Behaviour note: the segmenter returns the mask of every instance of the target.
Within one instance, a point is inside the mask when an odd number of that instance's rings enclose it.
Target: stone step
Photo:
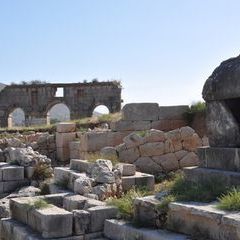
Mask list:
[[[15,220],[10,218],[5,218],[0,220],[0,240],[44,240],[42,239],[49,240],[91,240],[96,239],[94,240],[100,239],[98,240],[102,239],[103,240],[105,238],[101,238],[103,234],[101,233],[103,232],[92,233],[83,235],[75,236],[71,236],[60,238],[44,238],[38,233],[32,230],[30,227]]]
[[[73,214],[70,212],[58,207],[51,204],[45,207],[39,209],[32,207],[35,201],[40,199],[40,197],[31,198],[27,197],[20,198],[10,199],[10,209],[12,218],[20,222],[29,226],[34,230],[42,234],[42,238],[66,237],[72,235],[73,223]]]
[[[144,187],[148,190],[153,191],[154,189],[155,180],[153,175],[139,172],[135,172],[137,173],[133,176],[123,176],[122,179],[122,187],[124,192],[129,190],[134,187]]]
[[[90,171],[93,164],[93,163],[88,162],[87,160],[75,159],[71,159],[70,162],[70,170],[74,170],[80,172],[86,172],[88,173]]]
[[[239,240],[240,238],[239,232],[240,220],[240,212],[229,212],[218,210],[216,207],[216,203],[208,203],[210,204],[193,202],[187,203],[181,203],[175,202],[169,204],[169,210],[168,214],[167,227],[169,230],[197,237],[201,239],[224,240],[228,239],[231,240]]]
[[[145,240],[185,240],[190,239],[186,236],[181,234],[178,234],[163,230],[155,230],[143,228],[139,228],[135,227],[129,223],[122,220],[107,220],[105,221],[104,232],[104,236],[112,240],[134,240],[138,239]]]
[[[239,186],[240,184],[240,172],[227,171],[214,169],[207,168],[193,167],[188,167],[184,168],[184,173],[186,177],[189,181],[196,182],[209,180],[210,181],[214,179],[216,179],[224,183],[224,185],[229,186]]]

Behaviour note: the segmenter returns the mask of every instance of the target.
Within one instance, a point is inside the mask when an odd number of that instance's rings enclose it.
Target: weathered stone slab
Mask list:
[[[104,227],[104,223],[106,219],[112,219],[116,218],[118,213],[118,209],[116,207],[110,206],[98,206],[90,208],[89,207],[88,212],[89,212],[91,217],[89,218],[91,219],[90,224],[90,232],[94,232],[103,231]]]
[[[71,170],[75,170],[81,172],[88,172],[86,173],[90,172],[92,167],[93,163],[91,163],[86,160],[75,159],[71,159],[70,164],[70,168]]]
[[[1,183],[0,184],[0,189],[2,185],[3,187],[3,192],[6,193],[10,193],[14,191],[18,188],[19,188],[30,185],[30,181],[27,179],[23,179],[25,180],[8,181],[5,181]]]
[[[127,136],[123,138],[123,142],[125,143],[127,149],[130,148],[138,147],[139,146],[143,144],[144,144],[145,141],[144,138],[143,138],[136,133],[132,132],[134,133],[132,133]]]
[[[134,176],[136,172],[136,168],[135,165],[131,164],[124,163],[120,163],[116,165],[115,168],[121,169],[120,170],[122,174],[122,176]]]
[[[81,235],[89,232],[91,216],[89,212],[84,210],[75,210],[73,211],[74,219],[74,234],[79,235]]]
[[[145,240],[188,240],[187,236],[185,236],[181,234],[172,233],[164,230],[154,230],[141,228],[137,228],[132,225],[129,223],[122,220],[116,220],[112,219],[114,220],[106,220],[105,222],[104,231],[104,235],[108,238],[114,240],[136,240],[136,236],[138,239]]]
[[[145,137],[145,141],[150,143],[155,142],[164,142],[166,139],[165,133],[162,131],[155,129],[151,129],[147,134]]]
[[[198,237],[217,240],[227,240],[225,239],[237,240],[239,239],[239,235],[240,213],[231,213],[219,210],[216,207],[216,203],[212,203],[208,204],[204,203],[169,203],[169,212],[168,214],[167,229],[187,234],[194,236],[198,235]]]
[[[63,133],[58,133],[57,131],[56,136],[56,146],[59,148],[69,148],[69,143],[76,139],[76,134],[75,132]]]
[[[62,122],[57,124],[57,129],[56,129],[58,133],[62,133],[75,132],[76,128],[76,124],[74,123],[66,122]]]
[[[71,170],[69,168],[65,167],[55,167],[54,170],[54,182],[58,184],[63,184],[63,182],[66,186],[69,182]]]
[[[152,157],[153,161],[154,161],[159,165],[160,165],[165,172],[169,172],[170,171],[179,169],[179,165],[176,155],[173,153],[169,153],[167,154],[166,154],[159,156]]]
[[[140,157],[140,154],[138,149],[136,148],[132,148],[128,149],[123,149],[120,151],[119,152],[119,159],[121,162],[128,163],[132,163]]]
[[[65,148],[59,147],[57,147],[57,159],[61,162],[65,162],[69,161],[70,157],[70,152],[69,147],[63,147]]]
[[[189,181],[195,182],[204,181],[211,181],[212,179],[216,179],[220,182],[221,182],[225,185],[231,187],[236,186],[236,187],[240,185],[240,174],[239,172],[227,171],[214,169],[195,167],[188,167],[184,168],[184,173],[186,177]]]
[[[199,159],[197,154],[193,152],[188,152],[190,153],[187,153],[184,157],[180,159],[179,163],[181,168],[186,167],[194,166],[198,166],[199,164]]]
[[[153,194],[152,196],[148,196],[140,198],[136,198],[134,201],[134,219],[138,222],[140,222],[143,226],[148,227],[159,227],[160,223],[159,224],[160,218],[160,217],[157,210],[160,203],[161,203]]]
[[[24,178],[24,167],[20,166],[12,165],[5,165],[0,168],[0,171],[2,175],[2,180],[5,181],[10,181],[23,180]]]
[[[112,122],[110,123],[110,127],[112,131],[128,131],[129,133],[133,131],[143,131],[151,129],[151,121],[141,121],[143,120],[135,121],[130,121],[120,120],[118,121]]]
[[[185,113],[189,110],[189,106],[187,105],[182,105],[177,106],[160,106],[159,109],[159,119],[168,120],[174,119],[176,120],[180,120],[184,119],[184,113]]]
[[[198,148],[198,154],[200,162],[200,166],[203,167],[209,168],[226,170],[233,171],[240,171],[240,148],[223,148],[205,147],[201,147],[203,148]]]
[[[43,238],[54,238],[71,236],[72,234],[73,218],[73,214],[61,208],[59,208],[53,205],[49,205],[48,207],[39,209],[34,209],[29,211],[28,214],[28,225],[33,229],[41,233],[41,234]]]
[[[80,141],[72,141],[69,143],[70,159],[78,159],[80,156]]]
[[[123,191],[127,191],[134,187],[145,187],[149,190],[151,191],[154,190],[154,182],[155,184],[154,176],[152,175],[139,172],[135,172],[137,173],[133,176],[123,176],[122,179],[122,185]]]
[[[148,121],[158,120],[159,112],[159,105],[156,103],[132,103],[130,104],[126,104],[122,109],[122,116],[123,120],[150,120]]]

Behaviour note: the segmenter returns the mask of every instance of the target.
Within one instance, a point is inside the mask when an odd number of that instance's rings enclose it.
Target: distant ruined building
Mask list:
[[[16,109],[22,109],[25,115],[25,119],[26,125],[30,124],[33,119],[47,119],[49,110],[55,105],[61,103],[66,105],[69,109],[71,119],[77,119],[85,117],[90,117],[97,106],[102,105],[106,106],[110,113],[121,111],[121,85],[115,81],[103,82],[79,83],[64,83],[52,84],[48,83],[44,84],[25,84],[19,85],[15,84],[7,86],[0,91],[0,127],[8,127],[9,115]]]

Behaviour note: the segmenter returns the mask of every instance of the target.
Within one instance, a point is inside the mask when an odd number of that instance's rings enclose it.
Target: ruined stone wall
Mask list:
[[[100,82],[98,83],[86,83],[64,84],[50,84],[28,85],[16,85],[6,86],[0,93],[0,124],[2,127],[6,127],[9,114],[16,108],[20,108],[25,112],[26,122],[30,121],[32,117],[39,118],[47,118],[47,113],[55,104],[62,103],[66,104],[70,110],[71,119],[93,116],[92,115],[94,108],[100,105],[104,105],[109,108],[110,113],[118,112],[121,108],[121,87],[114,82]],[[58,98],[55,94],[59,88],[63,88],[63,96]]]

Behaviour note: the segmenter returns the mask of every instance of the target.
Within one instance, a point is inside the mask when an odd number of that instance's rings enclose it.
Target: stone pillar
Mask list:
[[[62,123],[64,122],[57,124],[56,139],[57,157],[58,160],[62,162],[68,162],[70,159],[70,152],[69,143],[76,139],[76,131],[75,133],[76,128],[76,124],[74,123]]]
[[[51,114],[47,113],[46,122],[47,125],[50,125],[51,123],[50,115]]]
[[[13,127],[13,123],[12,114],[9,114],[8,121],[8,128],[12,128]]]

